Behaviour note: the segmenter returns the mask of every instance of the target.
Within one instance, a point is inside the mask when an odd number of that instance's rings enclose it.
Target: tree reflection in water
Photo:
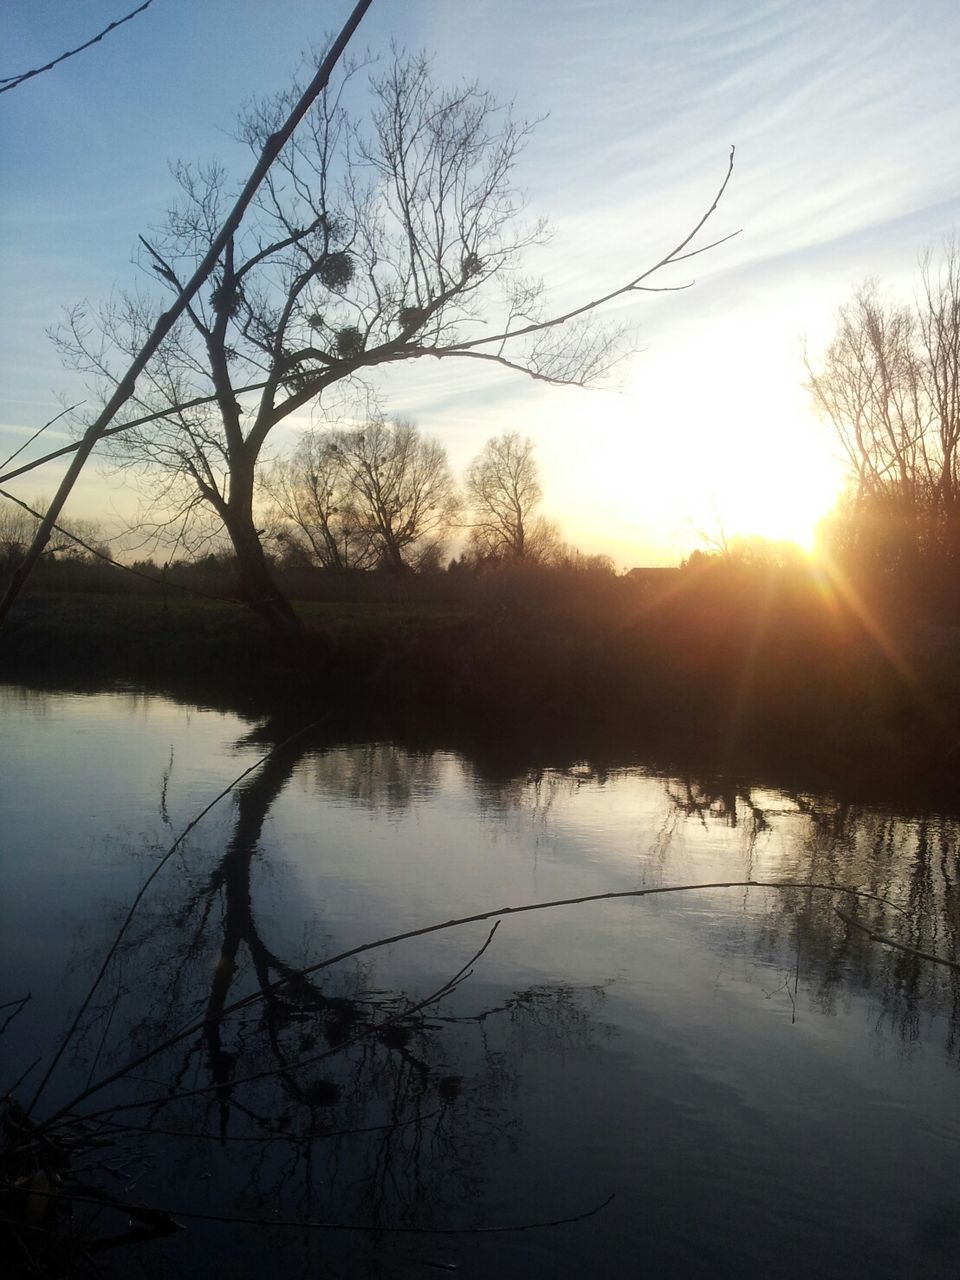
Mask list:
[[[834,1014],[843,995],[861,995],[876,1002],[878,1035],[886,1026],[907,1052],[931,1034],[943,1033],[945,1053],[960,1066],[960,819],[923,811],[906,815],[793,790],[771,791],[738,778],[687,774],[660,779],[666,804],[651,850],[652,862],[672,881],[678,877],[672,858],[686,823],[695,822],[705,833],[725,829],[738,834],[737,863],[728,868],[731,878],[796,881],[800,886],[830,884],[854,886],[875,897],[858,900],[852,926],[837,909],[837,898],[809,887],[790,887],[771,892],[751,889],[741,908],[755,924],[753,947],[760,962],[782,970],[782,988],[795,1001],[802,982],[820,1012]],[[602,787],[617,770],[582,762],[565,768],[532,768],[519,777],[477,779],[482,808],[491,813],[522,809],[541,816],[586,783]],[[731,947],[730,917],[722,923],[720,947]],[[876,941],[866,930],[910,948],[900,951]],[[919,952],[951,962],[954,967],[929,963]],[[744,946],[745,933],[735,929],[735,950]]]
[[[369,954],[318,972],[305,970],[335,948],[319,927],[302,948],[275,941],[266,925],[264,824],[295,773],[308,785],[394,815],[440,787],[443,755],[379,743],[344,749],[306,738],[288,741],[289,726],[276,720],[244,741],[273,751],[239,789],[228,839],[205,863],[199,845],[153,891],[114,958],[97,1007],[92,1006],[74,1050],[74,1089],[117,1075],[113,1084],[72,1103],[35,1111],[49,1149],[59,1150],[92,1199],[108,1190],[115,1201],[246,1220],[345,1223],[375,1231],[488,1226],[504,1221],[497,1188],[485,1174],[520,1131],[518,1094],[524,1053],[597,1045],[612,1033],[599,1019],[604,989],[558,983],[534,985],[470,1011],[462,984],[486,934],[463,933],[463,969],[426,989],[407,992],[379,977]],[[687,776],[643,780],[659,797],[661,820],[643,873],[672,881],[711,878],[676,874],[686,826],[730,836],[724,879],[794,881],[794,888],[752,889],[704,922],[702,932],[720,952],[755,955],[762,984],[776,967],[795,1008],[806,998],[829,1014],[847,992],[876,1002],[879,1027],[890,1029],[907,1049],[946,1026],[947,1051],[958,1061],[959,973],[882,946],[836,914],[837,896],[802,886],[844,883],[874,895],[843,907],[876,932],[956,962],[958,914],[957,822],[921,814],[912,819],[795,792],[768,792],[740,781]],[[582,762],[500,776],[473,766],[474,799],[487,820],[516,812],[536,823],[561,822],[565,798],[588,786],[602,792],[618,770]],[[543,1206],[559,1218],[595,1207],[581,1202]],[[376,1253],[370,1242],[356,1246],[342,1274],[363,1274],[357,1250]],[[128,1071],[123,1064],[169,1041],[169,1048]],[[300,1249],[306,1274],[313,1257],[301,1236],[290,1234]],[[24,1128],[23,1148],[39,1149],[41,1135]],[[264,1227],[264,1239],[279,1249],[280,1227]],[[106,1222],[95,1227],[102,1245],[113,1243]]]
[[[798,792],[765,793],[739,780],[687,777],[664,785],[675,815],[743,830],[744,875],[809,882],[856,885],[876,897],[859,901],[853,926],[837,908],[837,902],[809,888],[788,888],[765,896],[760,913],[756,951],[768,964],[778,963],[793,976],[793,996],[798,992],[800,974],[820,1012],[833,1014],[843,994],[864,995],[877,1003],[879,1032],[886,1025],[908,1052],[939,1027],[945,1027],[945,1052],[960,1066],[960,824],[954,817],[922,813],[906,816]],[[791,824],[791,838],[778,843],[775,863],[765,856],[761,844],[786,813]],[[677,829],[668,819],[660,835],[664,853]],[[866,932],[893,939],[910,951],[887,947]],[[920,952],[940,956],[954,966],[931,964]]]
[[[560,985],[531,987],[475,1014],[450,1008],[449,1001],[487,945],[465,944],[466,965],[426,994],[375,988],[370,961],[305,974],[313,956],[296,962],[267,943],[258,925],[253,874],[266,818],[311,748],[310,737],[285,738],[287,725],[269,724],[246,740],[272,752],[237,792],[232,832],[222,856],[204,873],[182,859],[178,874],[159,883],[112,959],[98,997],[76,1035],[71,1069],[85,1087],[46,1122],[40,1109],[23,1125],[27,1142],[64,1153],[61,1191],[100,1203],[84,1228],[87,1251],[100,1252],[151,1234],[149,1222],[131,1222],[131,1231],[108,1235],[94,1225],[104,1206],[129,1212],[131,1199],[111,1185],[120,1151],[139,1171],[126,1188],[142,1200],[153,1193],[159,1235],[171,1227],[164,1212],[204,1212],[265,1221],[348,1223],[373,1231],[483,1226],[483,1153],[510,1139],[520,1123],[506,1106],[516,1081],[519,1053],[538,1038],[582,1043],[607,1033],[594,1016],[603,990]],[[386,747],[347,757],[335,751],[311,754],[314,776],[367,804],[381,797],[400,807],[431,778],[431,760]],[[216,1194],[185,1199],[185,1187],[195,1183],[202,1166]],[[66,1172],[66,1152],[84,1151],[84,1180]],[[580,1203],[571,1214],[597,1207]],[[181,1035],[193,1023],[200,1033]],[[92,1156],[109,1139],[109,1151]]]

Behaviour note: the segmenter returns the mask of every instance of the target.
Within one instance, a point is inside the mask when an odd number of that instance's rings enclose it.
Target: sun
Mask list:
[[[816,547],[818,525],[835,506],[844,483],[844,466],[831,433],[812,411],[795,351],[777,330],[765,346],[753,340],[749,362],[742,355],[748,344],[742,329],[730,323],[697,346],[689,340],[658,361],[649,359],[624,395],[592,401],[592,417],[571,400],[566,418],[553,412],[543,422],[544,489],[568,537],[590,550],[610,550],[623,564],[677,563],[694,550],[720,546],[742,537],[794,543],[809,555]]]
[[[716,422],[719,431],[708,440],[701,439],[696,465],[689,468],[691,484],[687,494],[693,521],[709,542],[758,537],[775,542],[791,542],[809,555],[815,551],[819,524],[835,507],[846,478],[842,460],[838,457],[831,437],[812,415],[785,402],[772,424],[754,407],[753,416]]]
[[[789,457],[771,458],[767,449],[741,458],[726,474],[717,477],[705,496],[712,517],[713,531],[708,520],[704,531],[709,537],[712,533],[728,542],[736,538],[758,537],[775,542],[791,542],[810,555],[815,549],[818,525],[835,505],[843,478],[831,461],[812,455],[793,453]]]

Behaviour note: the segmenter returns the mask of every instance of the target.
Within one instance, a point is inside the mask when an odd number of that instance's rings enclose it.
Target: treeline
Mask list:
[[[543,494],[532,441],[512,432],[490,439],[468,468],[462,486],[456,484],[443,446],[406,421],[391,423],[377,417],[358,429],[306,432],[292,455],[276,462],[263,483],[260,536],[268,572],[284,595],[291,599],[363,601],[429,600],[461,604],[481,596],[530,601],[563,592],[562,580],[571,576],[607,584],[616,577],[610,557],[585,555],[562,541],[558,527],[538,513]],[[116,563],[97,525],[81,521],[57,530],[35,575],[38,589],[156,595],[179,590],[220,598],[238,597],[238,567],[234,548],[223,548],[223,538],[206,541],[220,549]],[[12,570],[30,543],[38,519],[30,510],[0,498],[0,573]],[[446,555],[455,539],[462,548],[458,557]],[[43,510],[46,501],[36,498],[32,511]]]
[[[636,597],[637,579],[616,573],[609,559],[566,549],[546,562],[479,561],[465,553],[444,566],[427,566],[401,575],[382,567],[340,570],[320,568],[291,559],[271,558],[270,569],[282,590],[291,599],[302,602],[361,604],[419,604],[484,613],[548,611],[568,605],[580,612],[604,613],[616,607],[616,601]],[[45,557],[33,575],[28,593],[98,594],[154,599],[159,605],[192,596],[237,602],[237,566],[232,552],[225,551],[163,562],[149,557],[124,565],[102,561],[82,553]]]
[[[377,416],[357,429],[305,433],[291,457],[276,462],[265,478],[264,541],[283,567],[305,566],[338,572],[377,569],[396,573],[434,571],[441,567],[452,538],[466,539],[465,561],[473,566],[508,563],[545,564],[569,559],[572,553],[563,544],[557,527],[538,513],[543,494],[532,441],[512,432],[490,439],[466,471],[463,486],[457,485],[441,442],[423,435],[413,423],[402,419],[392,424]]]
[[[80,519],[62,523],[54,527],[40,562],[39,570],[49,581],[53,578],[65,579],[72,577],[80,581],[91,566],[98,562],[106,564],[108,577],[114,556],[99,525],[94,522]],[[0,584],[22,560],[39,524],[39,513],[46,509],[47,503],[44,498],[35,498],[31,505],[0,496]]]
[[[776,579],[776,597],[809,609],[956,621],[960,609],[960,246],[950,243],[939,259],[924,257],[915,300],[907,305],[883,294],[876,282],[863,285],[839,314],[836,333],[818,365],[809,364],[809,389],[843,449],[849,465],[849,483],[833,514],[822,524],[818,562],[810,563],[793,548],[756,539],[739,542],[716,554],[692,553],[674,583],[696,611],[726,611],[725,598],[768,598]],[[579,592],[585,609],[634,608],[640,578],[616,575],[608,557],[586,557],[565,544],[556,526],[541,515],[542,488],[532,442],[513,431],[489,439],[457,484],[442,444],[422,434],[413,423],[373,416],[362,427],[305,432],[294,452],[265,471],[260,488],[257,537],[266,573],[288,600],[411,601],[518,608],[550,607]],[[97,527],[76,521],[55,534],[34,584],[40,589],[126,593],[188,590],[225,599],[241,596],[236,548],[116,567]],[[0,502],[0,574],[17,564],[32,534],[34,517],[6,500]],[[220,529],[207,546],[229,547]],[[646,575],[644,595],[656,575]]]

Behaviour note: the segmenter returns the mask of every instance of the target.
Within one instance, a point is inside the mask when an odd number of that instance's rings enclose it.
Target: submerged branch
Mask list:
[[[835,907],[835,914],[848,926],[865,934],[873,941],[928,961],[960,972],[960,963],[951,959],[913,947],[874,930],[869,926],[850,915]]]
[[[499,908],[417,928],[358,945],[297,971],[296,977],[300,979],[359,955],[397,943],[473,923],[478,923],[526,913],[594,902],[632,899],[672,893],[701,891],[714,889],[755,887],[778,890],[804,889],[835,893],[845,893],[857,898],[881,902],[898,910],[904,910],[898,904],[871,892],[833,883],[798,880],[767,881],[749,879],[743,880],[651,887],[641,889],[617,891]],[[36,1127],[43,1132],[73,1113],[78,1105],[178,1044],[205,1031],[210,1021],[209,1017],[203,1017],[176,1032],[91,1086]],[[237,1011],[256,1005],[289,983],[292,978],[285,976],[226,1006],[216,1016],[218,1022]],[[111,1108],[106,1108],[101,1114],[109,1114]]]
[[[304,1219],[262,1218],[212,1214],[176,1209],[154,1209],[148,1206],[132,1205],[104,1194],[63,1191],[30,1191],[36,1195],[55,1201],[59,1200],[114,1208],[150,1225],[163,1229],[179,1230],[178,1218],[225,1224],[282,1227],[326,1231],[361,1232],[418,1235],[476,1235],[510,1233],[552,1227],[579,1222],[596,1215],[612,1203],[615,1193],[589,1209],[576,1214],[553,1219],[482,1227],[453,1227],[441,1228],[360,1223],[330,1223]]]
[[[32,998],[32,993],[29,993],[22,997],[0,1004],[0,1011],[12,1008],[13,1012],[9,1013],[0,1027],[0,1036],[4,1033],[9,1025],[18,1015]]]

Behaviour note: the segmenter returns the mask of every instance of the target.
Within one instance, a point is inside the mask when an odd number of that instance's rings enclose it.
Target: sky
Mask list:
[[[502,370],[416,363],[378,383],[388,412],[407,415],[444,443],[458,475],[490,436],[514,430],[535,440],[548,513],[584,552],[610,554],[618,566],[674,563],[695,548],[744,533],[809,541],[816,518],[830,506],[842,479],[830,427],[816,420],[805,385],[804,352],[815,362],[831,337],[837,309],[868,276],[911,299],[921,252],[936,247],[960,225],[960,99],[955,92],[960,6],[949,0],[906,6],[886,0],[671,0],[375,0],[351,48],[388,58],[391,42],[431,52],[438,81],[474,79],[538,124],[515,173],[531,213],[548,217],[554,234],[534,263],[558,309],[607,292],[663,256],[699,220],[723,178],[730,146],[737,145],[733,179],[706,232],[710,239],[739,230],[737,238],[664,276],[662,283],[694,285],[677,293],[634,297],[606,313],[635,329],[635,349],[609,389],[551,388]],[[143,279],[133,260],[138,235],[154,228],[176,196],[170,161],[219,158],[240,179],[250,170],[250,156],[233,138],[233,122],[245,100],[283,88],[306,50],[340,27],[352,6],[344,0],[154,0],[148,10],[78,56],[0,96],[0,297],[0,460],[67,402],[90,396],[75,373],[63,369],[47,334],[71,303],[101,301]],[[0,77],[32,68],[81,42],[134,7],[134,0],[6,0]],[[67,515],[96,520],[111,534],[134,509],[136,498],[121,478],[91,463],[71,499]],[[24,500],[53,493],[61,472],[52,464],[10,486]],[[66,441],[53,428],[42,437],[44,450]],[[283,429],[291,443],[308,418]]]

